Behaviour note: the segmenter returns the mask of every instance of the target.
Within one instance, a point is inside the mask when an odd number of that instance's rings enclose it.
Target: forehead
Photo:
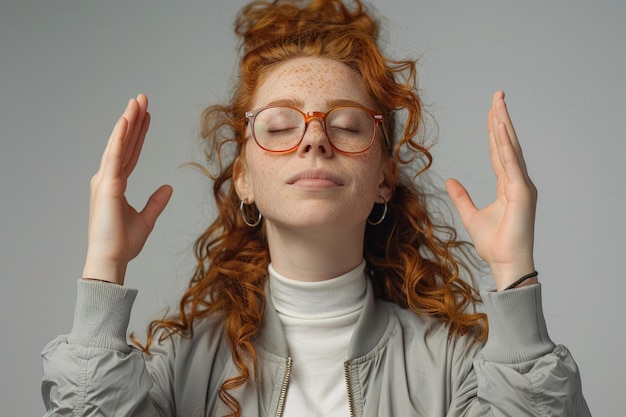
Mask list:
[[[318,57],[303,57],[291,59],[279,64],[270,70],[261,81],[257,89],[254,102],[255,108],[264,106],[276,101],[290,101],[299,104],[307,110],[313,110],[307,107],[315,107],[315,110],[324,110],[319,106],[324,106],[328,101],[346,100],[353,101],[367,107],[373,108],[373,101],[369,96],[364,82],[360,74],[345,64],[334,59]]]

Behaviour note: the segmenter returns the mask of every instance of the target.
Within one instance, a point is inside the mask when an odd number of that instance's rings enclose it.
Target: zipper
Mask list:
[[[292,364],[292,358],[287,356],[286,363],[286,368],[285,373],[281,387],[279,400],[276,415],[276,417],[281,417],[284,409],[284,405],[289,381]]]
[[[348,401],[350,414],[351,417],[356,417],[354,403],[354,399],[352,389],[352,383],[350,371],[350,361],[346,360],[344,363],[345,379],[347,390]]]

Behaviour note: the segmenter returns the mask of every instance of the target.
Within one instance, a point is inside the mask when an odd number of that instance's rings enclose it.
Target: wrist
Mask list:
[[[505,288],[504,287],[504,291],[505,291],[526,286],[531,285],[538,282],[537,277],[539,272],[535,271],[531,272],[531,273],[524,275],[514,282]]]
[[[538,282],[536,276],[527,277],[527,275],[531,274],[536,271],[534,264],[531,260],[526,262],[522,262],[514,265],[505,265],[491,266],[491,270],[496,284],[496,291],[502,291],[512,286],[516,288],[534,284]]]
[[[85,263],[82,274],[82,280],[88,280],[106,282],[119,285],[123,285],[127,264],[121,264],[117,262],[113,262],[104,260],[89,259],[89,256]]]

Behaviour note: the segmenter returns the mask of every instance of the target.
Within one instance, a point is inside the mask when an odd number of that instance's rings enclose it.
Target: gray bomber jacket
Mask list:
[[[490,325],[489,339],[484,345],[474,344],[466,336],[449,339],[446,326],[431,318],[419,316],[394,304],[375,299],[369,284],[366,304],[354,330],[345,367],[347,395],[352,415],[365,417],[408,416],[591,416],[582,393],[580,377],[576,364],[565,347],[555,344],[549,339],[541,307],[541,286],[537,284],[501,293],[485,292],[482,297]],[[137,291],[116,285],[80,280],[73,328],[69,335],[56,337],[43,350],[44,375],[42,393],[48,416],[144,416],[179,417],[222,416],[230,413],[217,395],[222,382],[237,373],[219,319],[203,319],[195,325],[193,339],[175,336],[153,346],[151,355],[147,356],[127,343],[126,334],[131,310]],[[290,358],[280,320],[270,304],[266,310],[261,336],[255,345],[259,364],[258,382],[250,381],[235,392],[246,417],[280,416],[289,385]]]

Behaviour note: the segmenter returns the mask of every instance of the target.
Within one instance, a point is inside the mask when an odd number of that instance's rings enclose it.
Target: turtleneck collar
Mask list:
[[[276,272],[270,263],[268,270],[269,274],[272,302],[277,312],[284,316],[299,319],[327,319],[341,317],[360,310],[363,306],[366,294],[367,284],[365,274],[365,259],[359,266],[345,274],[328,280],[316,282],[305,282],[288,278]]]

